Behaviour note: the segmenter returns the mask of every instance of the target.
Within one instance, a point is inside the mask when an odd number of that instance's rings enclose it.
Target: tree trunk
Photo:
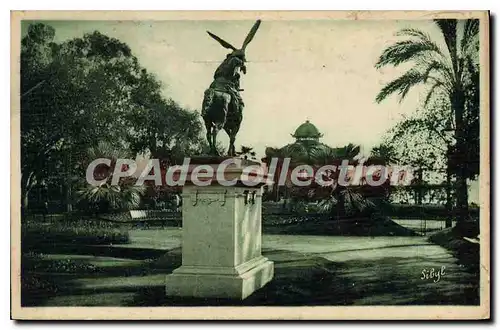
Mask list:
[[[449,166],[447,166],[446,190],[446,204],[447,216],[445,224],[446,228],[451,228],[452,226],[452,207],[451,186],[451,172]]]
[[[457,210],[458,214],[457,221],[460,222],[464,222],[468,220],[468,193],[467,180],[466,173],[464,173],[463,165],[460,165],[459,170],[457,174],[457,182],[456,186],[457,194]]]
[[[423,199],[423,191],[422,187],[423,181],[423,171],[420,167],[417,172],[417,183],[416,200],[416,204],[418,205],[422,205]]]
[[[72,170],[71,172],[72,164],[72,154],[70,151],[69,158],[70,159],[66,158],[67,163],[66,164],[66,189],[65,193],[66,205],[66,210],[69,214],[73,211],[72,198],[72,176],[71,178]]]
[[[463,91],[458,90],[453,94],[451,102],[455,117],[455,130],[456,144],[455,153],[456,177],[457,175],[456,184],[457,214],[457,226],[462,226],[468,219],[468,198],[467,175],[467,170],[465,162],[466,157],[465,156],[466,151],[465,144],[468,142],[465,140],[464,113],[465,108]]]
[[[73,211],[72,196],[72,185],[70,180],[68,180],[68,182],[66,192],[66,203],[67,207],[66,210],[69,214],[70,213]]]
[[[27,211],[29,202],[29,193],[33,186],[33,184],[34,172],[31,172],[27,175],[22,175],[21,181],[22,201],[21,208],[23,213]]]
[[[29,193],[30,189],[26,189],[24,192],[22,200],[22,208],[26,211],[27,211],[29,204]]]

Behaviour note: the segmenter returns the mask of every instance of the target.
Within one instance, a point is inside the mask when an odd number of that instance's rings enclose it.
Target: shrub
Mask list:
[[[86,245],[109,244],[124,244],[129,242],[129,238],[128,231],[119,225],[107,222],[94,220],[78,219],[80,220],[69,220],[55,221],[48,223],[41,223],[33,221],[26,222],[22,225],[21,240],[23,248],[49,244],[51,245],[60,244],[82,244]]]
[[[77,192],[79,207],[85,206],[90,212],[99,213],[114,211],[120,211],[134,209],[140,205],[141,197],[145,193],[145,188],[142,186],[134,186],[129,181],[116,186],[105,183],[98,186],[87,185]]]
[[[391,204],[384,210],[385,214],[392,217],[406,219],[404,218],[413,219],[445,219],[451,216],[456,217],[455,211],[451,212],[447,210],[445,206],[441,205],[426,205],[404,204]],[[475,218],[479,218],[479,208],[470,207],[469,210],[471,217]]]
[[[56,273],[94,273],[100,271],[100,269],[94,265],[83,261],[77,261],[69,259],[63,259],[55,260],[45,259],[42,253],[27,252],[29,253],[22,253],[21,264],[23,272],[33,272]]]

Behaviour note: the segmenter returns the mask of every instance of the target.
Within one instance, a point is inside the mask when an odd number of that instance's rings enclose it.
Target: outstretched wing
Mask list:
[[[214,39],[220,43],[223,47],[234,50],[238,50],[236,48],[229,43],[225,41],[219,37],[212,33],[208,31],[206,32]]]
[[[244,51],[246,47],[252,40],[260,25],[261,21],[262,20],[257,20],[256,22],[251,29],[243,43],[242,48],[243,52]]]

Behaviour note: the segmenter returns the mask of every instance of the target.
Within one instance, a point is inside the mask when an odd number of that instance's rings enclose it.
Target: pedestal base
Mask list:
[[[166,277],[166,296],[201,297],[223,298],[234,299],[244,299],[257,290],[261,288],[273,278],[274,272],[274,263],[264,257],[260,257],[234,268],[224,267],[218,267],[182,266]]]
[[[244,173],[248,165],[259,166],[259,163],[234,159],[233,165],[223,169],[219,168],[220,163],[213,160],[216,164],[204,164],[210,168],[214,168],[234,185],[227,185],[217,181],[202,185],[187,182],[183,188],[182,265],[166,278],[166,296],[173,296],[239,299],[244,299],[273,279],[274,264],[262,255],[261,250],[262,241],[261,228],[262,186],[268,178],[260,171],[254,184]]]

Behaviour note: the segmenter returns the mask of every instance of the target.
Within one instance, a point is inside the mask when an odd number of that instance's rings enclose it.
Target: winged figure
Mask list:
[[[257,20],[246,37],[240,49],[235,47],[226,41],[211,32],[207,31],[209,35],[225,48],[232,50],[218,67],[214,74],[214,79],[210,86],[204,93],[204,97],[202,105],[202,114],[207,132],[207,138],[210,148],[211,155],[219,155],[216,148],[217,136],[220,130],[224,129],[228,135],[230,142],[228,152],[228,156],[235,156],[236,154],[234,143],[241,124],[243,112],[244,104],[243,100],[240,94],[240,81],[241,73],[246,74],[246,64],[245,49],[254,37],[260,25],[261,21]]]

